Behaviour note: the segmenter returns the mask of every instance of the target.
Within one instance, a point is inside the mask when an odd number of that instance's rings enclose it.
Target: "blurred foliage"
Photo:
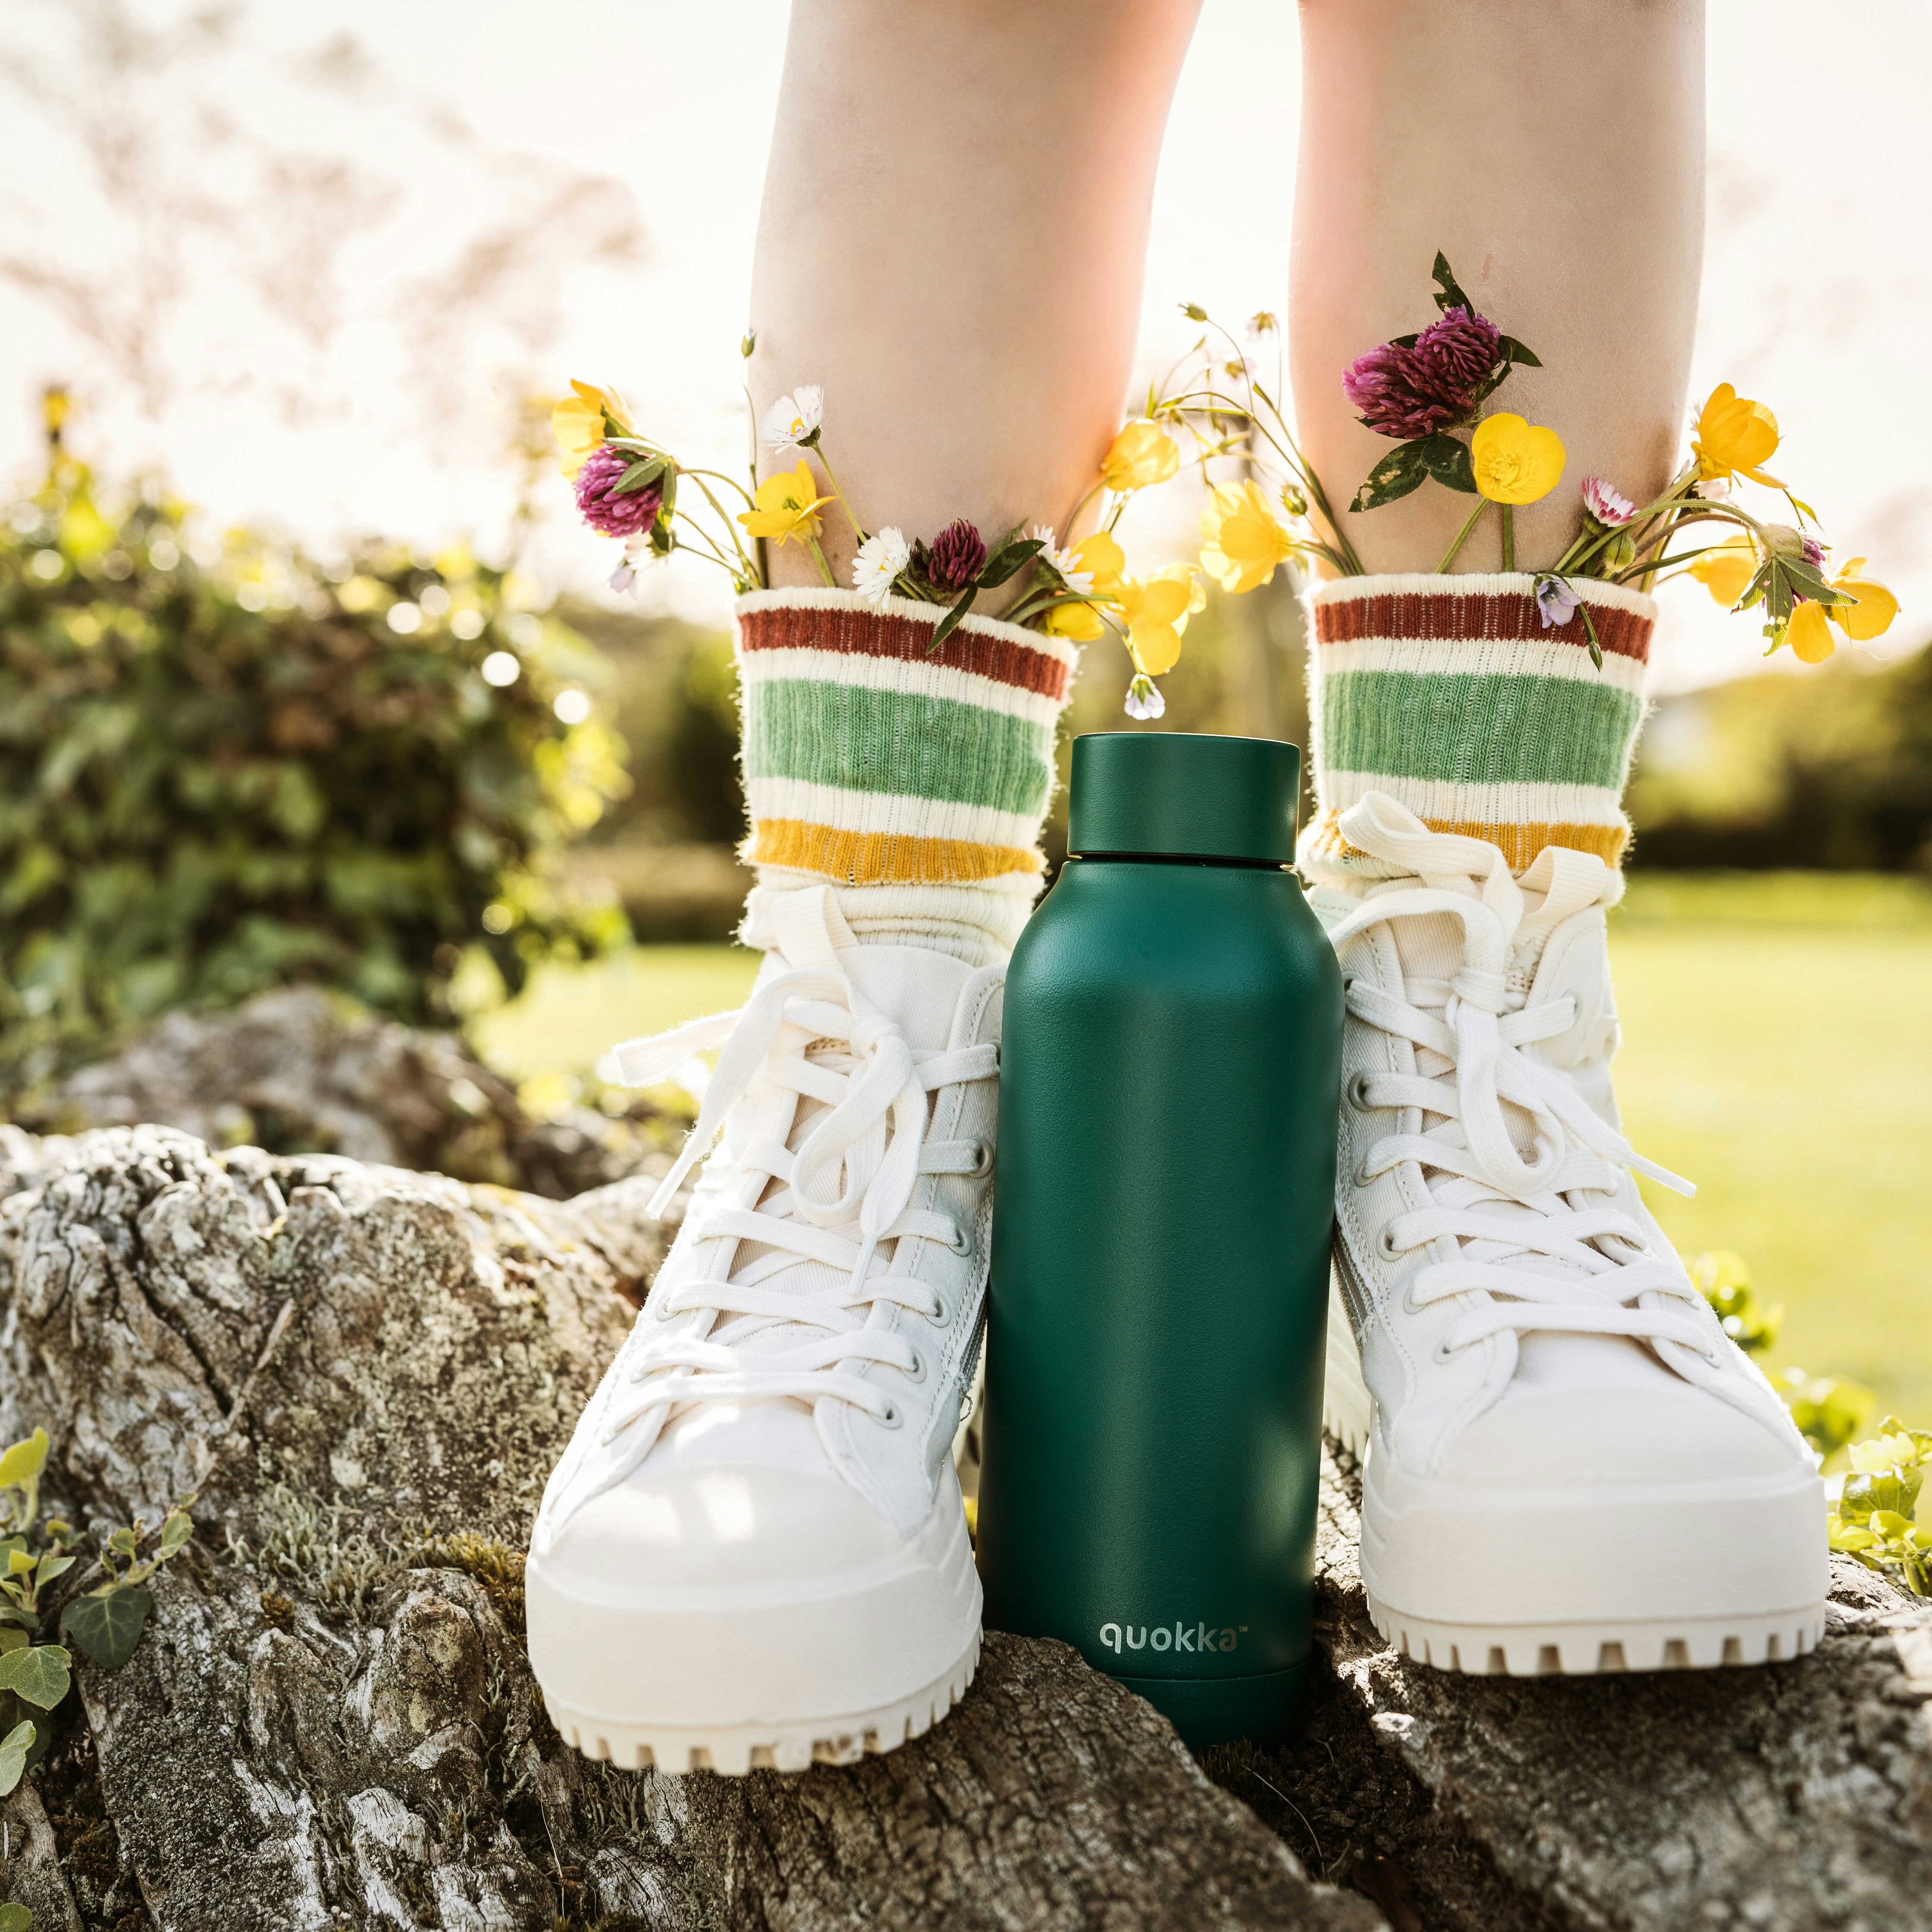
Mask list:
[[[1811,1377],[1800,1368],[1785,1370],[1773,1382],[1798,1428],[1822,1462],[1846,1446],[1868,1421],[1876,1402],[1873,1392],[1844,1377]],[[1754,1288],[1748,1263],[1733,1250],[1714,1250],[1697,1254],[1688,1265],[1690,1278],[1715,1312],[1725,1334],[1748,1354],[1756,1355],[1774,1345],[1783,1323],[1784,1306],[1762,1302]]]
[[[1916,1511],[1926,1470],[1932,1466],[1932,1431],[1910,1430],[1894,1416],[1886,1417],[1874,1439],[1851,1446],[1851,1467],[1827,1526],[1831,1548],[1856,1558],[1920,1595],[1932,1595],[1932,1532],[1916,1524]]]
[[[56,445],[49,478],[0,526],[0,1096],[33,1089],[166,1010],[230,1006],[280,982],[320,982],[416,1024],[448,1018],[459,968],[472,1004],[520,988],[538,962],[584,956],[625,937],[616,904],[574,904],[561,891],[558,850],[626,788],[621,740],[594,721],[576,686],[601,674],[595,650],[566,625],[536,609],[537,586],[458,549],[434,556],[372,545],[328,566],[257,532],[196,540],[186,507],[154,491],[110,493]]]
[[[1859,667],[1848,654],[1804,677],[1765,674],[1663,701],[1646,731],[1630,795],[1636,867],[1791,868],[1932,873],[1932,648],[1876,670]]]

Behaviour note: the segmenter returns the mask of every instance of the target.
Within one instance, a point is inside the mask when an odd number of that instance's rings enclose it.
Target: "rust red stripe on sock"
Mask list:
[[[1534,596],[1523,593],[1394,593],[1318,602],[1314,609],[1317,641],[1325,644],[1392,637],[1408,640],[1461,642],[1496,640],[1566,643],[1587,650],[1591,638],[1580,612],[1559,626],[1544,626]],[[1653,627],[1651,619],[1636,612],[1593,604],[1590,607],[1598,640],[1604,652],[1646,662]]]
[[[1064,702],[1070,682],[1070,668],[1058,657],[1008,638],[958,628],[934,652],[930,644],[940,613],[930,622],[850,608],[775,608],[740,611],[740,648],[748,652],[790,649],[815,649],[943,666]]]

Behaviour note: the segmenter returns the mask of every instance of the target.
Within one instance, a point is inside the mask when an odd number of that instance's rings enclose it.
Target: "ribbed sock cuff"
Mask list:
[[[1621,801],[1644,710],[1643,681],[1657,606],[1651,598],[1618,586],[1578,580],[1604,656],[1600,670],[1591,660],[1589,632],[1580,611],[1560,626],[1545,626],[1534,596],[1534,575],[1355,577],[1321,585],[1310,596],[1310,702],[1318,810],[1299,841],[1298,864],[1311,877],[1382,878],[1388,868],[1350,847],[1336,824],[1340,813],[1372,790],[1390,794],[1434,828],[1497,844],[1514,872],[1525,871],[1546,845],[1570,847],[1618,863],[1630,836]]]
[[[1067,698],[1078,652],[1065,640],[969,615],[936,651],[931,647],[940,609],[894,597],[878,605],[850,592],[818,590],[754,592],[739,602],[737,658],[743,707],[743,765],[752,828],[745,858],[850,886],[1000,884],[1036,886],[1044,865],[1037,842],[1053,784],[1054,729]]]

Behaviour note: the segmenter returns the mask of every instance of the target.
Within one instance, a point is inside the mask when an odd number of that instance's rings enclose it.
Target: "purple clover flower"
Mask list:
[[[1343,392],[1367,426],[1387,436],[1405,440],[1429,435],[1466,418],[1474,406],[1476,388],[1487,378],[1502,354],[1501,332],[1488,320],[1458,304],[1420,333],[1412,346],[1387,342],[1358,357],[1342,374]]]
[[[616,494],[614,486],[632,464],[632,459],[603,444],[590,454],[578,472],[574,487],[577,504],[585,520],[602,535],[625,538],[647,530],[656,519],[662,502],[662,483],[658,481],[629,494]]]
[[[1450,308],[1418,335],[1414,353],[1430,368],[1436,380],[1447,389],[1466,395],[1488,376],[1502,356],[1501,333],[1491,322],[1460,304]]]
[[[962,517],[946,527],[929,546],[926,561],[927,574],[934,584],[944,591],[962,590],[976,580],[987,561],[987,548],[974,524]]]

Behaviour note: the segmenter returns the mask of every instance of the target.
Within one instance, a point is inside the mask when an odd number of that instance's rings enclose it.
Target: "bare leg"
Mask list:
[[[1566,442],[1569,464],[1557,490],[1515,515],[1519,566],[1553,564],[1577,525],[1577,490],[1586,475],[1602,475],[1641,503],[1668,480],[1680,433],[1702,244],[1704,33],[1702,0],[1302,0],[1304,90],[1289,314],[1294,385],[1300,431],[1313,463],[1339,506],[1390,444],[1358,423],[1340,386],[1343,367],[1367,348],[1431,320],[1430,265],[1439,248],[1480,310],[1540,356],[1544,368],[1514,373],[1494,404],[1553,428]],[[1433,569],[1472,504],[1428,485],[1396,504],[1344,520],[1370,572]],[[1461,553],[1459,569],[1495,570],[1500,558],[1493,514]]]
[[[1199,0],[813,0],[794,11],[759,232],[753,289],[752,394],[759,408],[802,382],[825,388],[827,448],[861,522],[929,538],[956,516],[970,517],[991,542],[1018,521],[1060,520],[1086,488],[1118,421],[1135,344],[1153,178],[1168,106]],[[818,582],[811,559],[792,544],[772,560],[775,584]],[[842,520],[826,520],[827,552],[843,585],[853,545]]]

